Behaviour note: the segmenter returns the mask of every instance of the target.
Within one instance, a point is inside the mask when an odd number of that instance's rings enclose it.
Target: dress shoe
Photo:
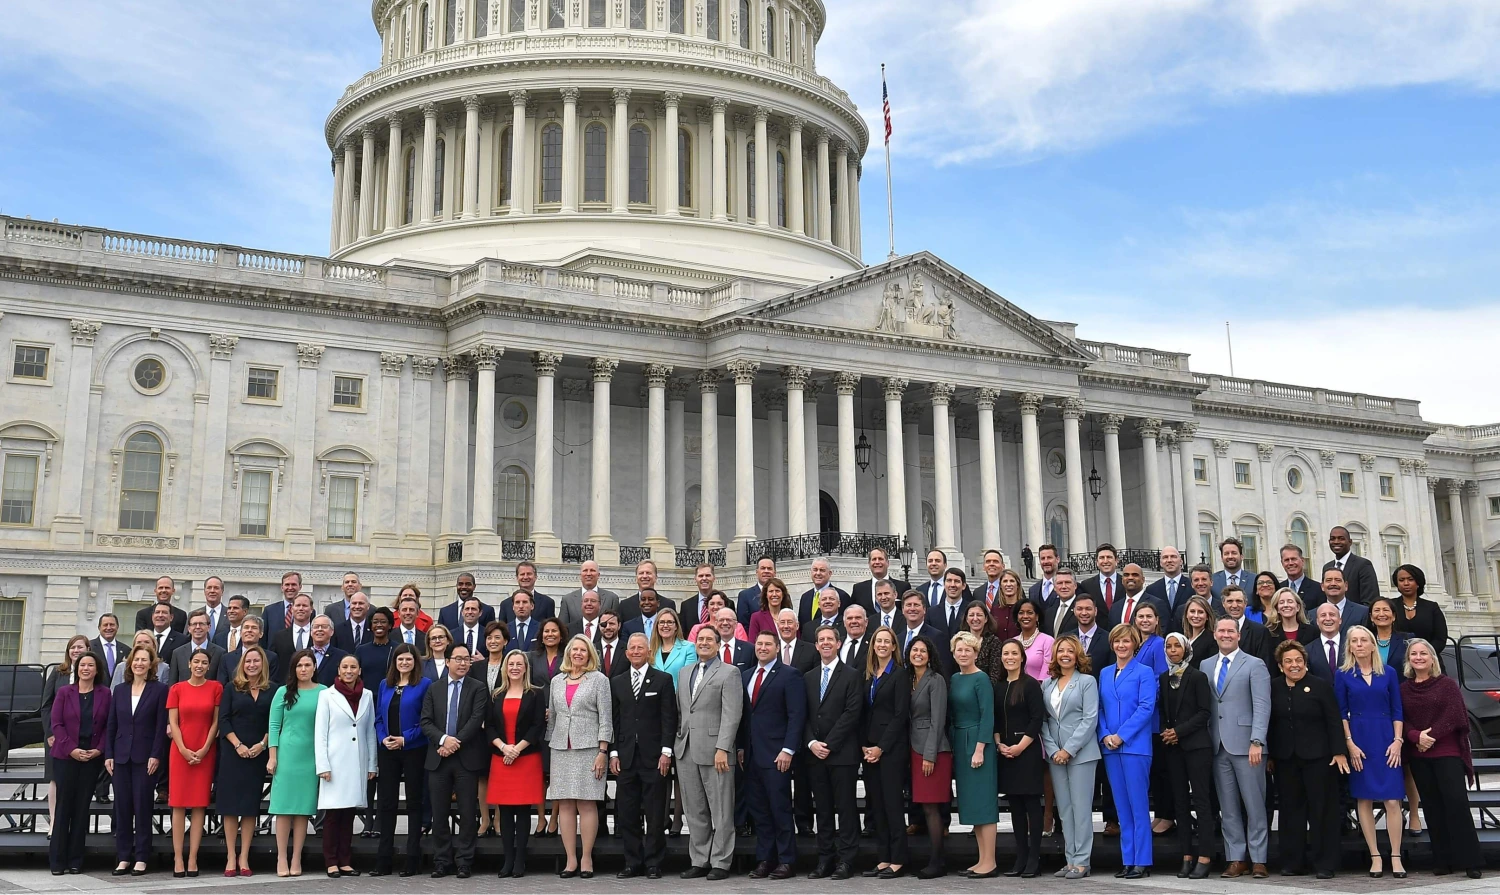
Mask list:
[[[132,876],[144,876],[149,872],[147,868],[143,867],[134,867],[128,872]]]
[[[1177,878],[1188,878],[1196,862],[1191,859],[1184,860],[1177,874]]]
[[[1065,879],[1074,880],[1087,878],[1090,874],[1089,868],[1071,868],[1065,876]]]
[[[1021,874],[1021,878],[1026,879],[1031,879],[1037,877],[1039,866],[1039,857],[1033,856],[1028,861]]]
[[[727,869],[717,868],[709,869],[706,879],[710,881],[721,881],[729,878],[730,874]]]
[[[1323,880],[1333,879],[1335,875],[1332,871],[1321,870],[1316,873],[1316,879]]]
[[[401,878],[410,878],[416,874],[415,870],[406,869],[399,872],[398,876]]]
[[[1064,865],[1064,866],[1052,874],[1056,878],[1066,878],[1067,874],[1074,868],[1068,865]]]
[[[709,875],[710,869],[706,867],[694,866],[685,871],[680,874],[680,878],[688,880],[702,878]]]
[[[919,879],[928,880],[939,878],[946,875],[946,868],[942,865],[934,865],[930,864],[915,871],[914,875]]]
[[[564,879],[572,879],[578,877],[579,872],[576,868],[569,870],[566,869],[559,872],[558,877]]]
[[[1467,877],[1471,879],[1478,879],[1482,878],[1482,871],[1477,868],[1471,868],[1466,871]]]
[[[815,880],[827,878],[832,874],[832,866],[827,863],[820,863],[808,874],[808,878]]]
[[[1107,822],[1103,828],[1103,835],[1107,837],[1118,837],[1120,834],[1120,828],[1118,823],[1112,822]]]
[[[1264,863],[1253,863],[1252,875],[1254,879],[1267,879],[1269,875],[1268,869]]]
[[[361,875],[361,872],[356,869],[348,869],[340,867],[341,874],[346,877],[357,877]]]
[[[1188,878],[1198,880],[1206,879],[1210,874],[1211,864],[1206,862],[1196,862],[1191,872],[1189,873]]]
[[[900,868],[889,867],[879,873],[878,878],[886,880],[902,878],[906,873],[906,869],[904,866]]]
[[[1131,869],[1131,865],[1123,865],[1113,876],[1118,879],[1123,879]]]
[[[834,880],[845,880],[850,879],[853,875],[853,869],[848,863],[840,863],[835,866],[830,878]]]
[[[449,871],[444,868],[436,868],[430,873],[430,878],[435,879],[439,879],[447,877],[449,875]]]
[[[111,871],[111,876],[125,876],[129,874],[130,870],[129,865],[118,867]]]
[[[877,878],[882,873],[885,868],[871,868],[861,873],[861,877],[866,878]]]
[[[371,877],[383,877],[389,875],[390,871],[377,868],[374,870],[370,871],[367,875]]]
[[[1002,874],[998,866],[990,871],[982,873],[970,870],[964,875],[969,879],[986,879],[997,878]]]
[[[594,870],[580,870],[579,875],[579,879],[592,879],[594,876]]]
[[[642,871],[638,868],[627,866],[616,874],[618,879],[629,879],[641,875]],[[502,872],[502,876],[508,876],[508,873]]]
[[[467,879],[471,878],[471,870],[467,867],[459,867],[456,873],[456,879]]]
[[[750,879],[761,880],[766,879],[769,875],[773,867],[770,861],[760,861],[757,865],[748,875]]]
[[[662,878],[662,873],[660,867],[656,866],[652,866],[647,869],[647,878],[651,880],[658,880]]]
[[[1221,874],[1221,878],[1228,879],[1238,878],[1248,872],[1249,868],[1245,862],[1239,861],[1234,861],[1229,864]]]
[[[791,878],[796,874],[792,866],[788,864],[779,864],[773,868],[768,876],[774,880],[783,880]]]
[[[1149,869],[1140,865],[1135,865],[1130,868],[1123,878],[1129,880],[1141,879],[1149,877]]]
[[[1298,868],[1288,866],[1283,868],[1279,875],[1286,877],[1295,877],[1305,875],[1305,872]]]

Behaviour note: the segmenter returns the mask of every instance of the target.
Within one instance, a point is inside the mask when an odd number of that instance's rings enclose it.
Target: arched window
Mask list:
[[[633,203],[646,203],[650,201],[650,151],[651,135],[649,130],[643,125],[638,124],[631,127],[629,133],[629,201]]]
[[[415,162],[416,152],[414,147],[407,149],[404,160],[402,218],[403,224],[409,224],[413,221],[415,205],[416,167]]]
[[[510,465],[501,470],[495,477],[495,515],[498,533],[502,540],[526,540],[529,536],[529,516],[530,482],[528,474],[520,466]]]
[[[488,20],[489,0],[474,0],[472,18],[474,36],[478,38],[486,37],[488,32]]]
[[[647,27],[646,22],[646,0],[630,0],[629,13],[629,27],[633,29],[644,29]]]
[[[459,9],[461,0],[448,0],[445,12],[444,36],[443,45],[453,45],[458,39],[458,23]]]
[[[585,128],[585,164],[583,202],[607,202],[607,161],[608,147],[606,127],[599,123],[592,123]]]
[[[541,133],[542,162],[541,167],[541,202],[546,203],[555,203],[561,201],[562,174],[561,169],[562,143],[562,127],[558,124],[552,123],[544,126]]]
[[[433,204],[433,215],[437,217],[443,215],[444,205],[444,190],[446,151],[445,140],[440,137],[436,142],[436,147],[434,163]]]
[[[747,170],[746,211],[746,219],[752,222],[756,217],[756,143],[753,139],[746,143],[747,148],[746,159]]]
[[[511,33],[520,33],[524,31],[525,25],[526,0],[509,0],[509,18],[507,30]]]
[[[500,173],[499,196],[499,205],[512,205],[512,172],[511,165],[513,130],[507,126],[502,132],[499,144],[499,165]]]
[[[548,6],[547,27],[551,29],[564,28],[566,23],[565,16],[565,10],[566,0],[547,0]]]
[[[606,24],[606,0],[589,0],[588,23],[588,27],[604,27]]]
[[[740,0],[739,19],[739,42],[741,47],[747,49],[751,47],[750,37],[751,19],[750,12],[751,8],[750,0]]]
[[[133,531],[156,531],[158,526],[163,450],[161,441],[153,433],[142,431],[132,435],[125,444],[121,467],[121,488],[119,518],[119,529]]]
[[[708,39],[716,41],[721,40],[720,19],[720,0],[706,0],[706,35]]]
[[[765,13],[765,52],[770,55],[777,56],[776,37],[776,15],[774,7],[767,7]]]
[[[776,188],[777,226],[786,227],[786,190],[787,186],[786,155],[779,150],[776,155]]]
[[[692,157],[692,139],[687,129],[680,129],[678,135],[678,204],[682,207],[692,207],[692,176],[693,172]]]
[[[685,34],[685,0],[670,0],[669,9],[669,29],[672,33]]]
[[[418,21],[418,31],[417,40],[419,53],[425,52],[429,49],[428,40],[431,16],[430,6],[424,4],[421,8]]]
[[[1300,548],[1305,558],[1311,561],[1311,541],[1308,523],[1304,518],[1297,516],[1292,518],[1288,527],[1288,542]]]

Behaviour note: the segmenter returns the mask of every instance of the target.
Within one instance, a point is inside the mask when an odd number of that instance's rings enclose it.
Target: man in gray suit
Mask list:
[[[1240,631],[1234,619],[1222,618],[1214,628],[1219,654],[1200,663],[1200,669],[1207,675],[1213,695],[1210,731],[1215,753],[1215,788],[1219,799],[1226,859],[1230,861],[1222,878],[1236,878],[1252,871],[1255,878],[1266,878],[1268,827],[1265,805],[1266,775],[1262,760],[1270,713],[1270,677],[1263,661],[1240,650]]]
[[[600,572],[596,562],[589,560],[580,565],[580,587],[572,590],[558,599],[557,616],[567,630],[572,631],[583,620],[582,599],[585,592],[598,593],[601,611],[615,611],[618,617],[620,599],[615,592],[598,587]]]
[[[698,661],[680,671],[678,692],[679,720],[675,751],[683,804],[689,819],[689,851],[692,867],[680,875],[685,879],[705,878],[714,881],[727,879],[735,848],[733,755],[744,699],[739,670],[719,660],[720,636],[712,626],[703,626],[694,642]]]
[[[210,666],[207,676],[207,680],[217,680],[221,662],[226,652],[224,648],[209,640],[209,624],[207,612],[201,607],[189,613],[187,622],[188,642],[176,648],[170,656],[171,683],[178,683],[189,679],[191,675],[189,664],[193,653],[201,649],[209,654]]]

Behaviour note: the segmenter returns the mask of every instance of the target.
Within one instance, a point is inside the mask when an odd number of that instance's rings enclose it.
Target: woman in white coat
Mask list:
[[[358,659],[347,654],[340,662],[334,687],[319,692],[315,724],[314,752],[315,766],[319,779],[318,809],[325,811],[322,840],[326,868],[329,878],[360,875],[351,865],[352,829],[355,813],[366,806],[367,781],[376,777],[377,758],[374,722],[373,695],[364,689]]]

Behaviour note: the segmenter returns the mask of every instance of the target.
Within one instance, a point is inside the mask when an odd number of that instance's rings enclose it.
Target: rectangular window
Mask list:
[[[589,0],[588,26],[593,27],[604,27],[606,24],[605,0]]]
[[[685,33],[685,0],[670,0],[669,13],[669,30],[673,33],[681,34]]]
[[[1235,483],[1236,487],[1242,487],[1247,488],[1252,487],[1251,470],[1249,461],[1234,461],[1234,469]]]
[[[354,540],[356,531],[357,507],[359,479],[353,476],[333,476],[329,478],[328,493],[328,539]]]
[[[1195,457],[1193,460],[1193,480],[1197,483],[1202,483],[1206,484],[1208,481],[1208,467],[1207,458],[1203,457]]]
[[[525,23],[526,0],[509,0],[509,17],[508,32],[513,33],[519,33],[524,31]]]
[[[1489,515],[1492,517],[1500,517],[1500,495],[1488,496],[1488,501]]]
[[[646,29],[646,0],[630,0],[629,17],[629,27],[633,29]]]
[[[266,537],[269,533],[269,512],[271,489],[271,472],[264,470],[245,471],[241,476],[240,532],[241,536]]]
[[[1255,532],[1238,531],[1237,536],[1243,544],[1242,557],[1242,565],[1244,569],[1254,572],[1260,569],[1258,553],[1259,534]]]
[[[357,409],[363,408],[363,378],[350,376],[334,376],[333,403],[334,408]]]
[[[1386,554],[1386,559],[1389,569],[1394,570],[1404,562],[1402,552],[1402,545],[1398,542],[1387,542],[1385,546]]]
[[[0,664],[14,664],[20,661],[21,636],[23,628],[25,604],[25,599],[0,599]]]
[[[38,468],[38,457],[30,455],[12,454],[4,457],[3,478],[3,488],[0,492],[0,524],[28,526],[34,523],[34,507]]]
[[[1390,499],[1394,499],[1396,495],[1393,476],[1386,474],[1381,474],[1378,479],[1381,498]]]
[[[246,397],[253,400],[260,400],[273,402],[279,400],[279,370],[274,368],[256,367],[248,367]]]
[[[1339,471],[1340,494],[1351,496],[1355,495],[1355,475],[1353,471]]]
[[[50,349],[46,347],[23,345],[16,345],[15,350],[12,374],[14,378],[21,379],[44,380],[48,378],[48,366],[50,355]]]
[[[1202,558],[1207,558],[1215,555],[1214,543],[1216,539],[1213,531],[1200,531],[1199,540],[1199,556]]]
[[[565,0],[549,0],[548,5],[548,14],[547,27],[550,29],[561,28],[565,27]]]

